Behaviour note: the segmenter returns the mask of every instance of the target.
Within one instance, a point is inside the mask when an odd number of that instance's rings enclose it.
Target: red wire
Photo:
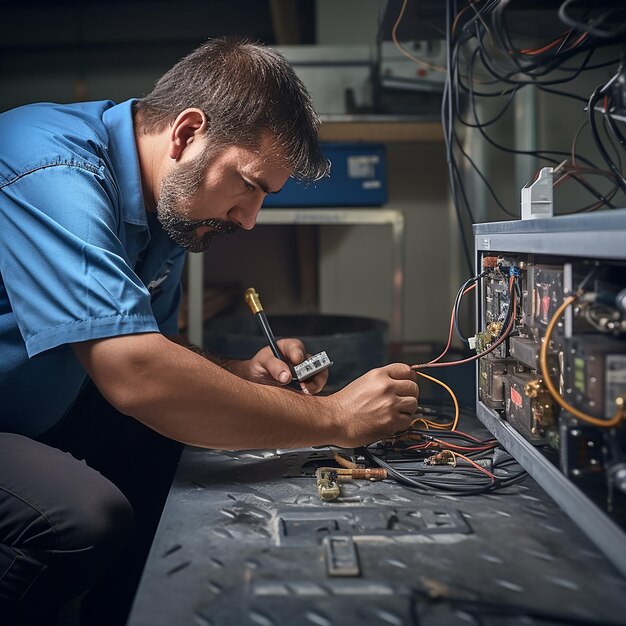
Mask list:
[[[452,339],[453,334],[454,322],[454,307],[453,305],[451,316],[449,331],[448,339],[447,344],[444,350],[439,356],[432,360],[428,362],[429,365],[437,362],[446,355],[450,347]],[[476,283],[475,283],[469,287],[461,294],[461,298],[471,290],[476,288]]]
[[[444,362],[442,363],[430,362],[422,364],[416,364],[411,366],[412,369],[447,367],[466,363],[474,361],[492,352],[505,341],[512,329],[515,321],[515,310],[517,298],[515,292],[512,288],[514,277],[510,277],[510,288],[512,293],[510,306],[513,307],[510,321],[507,327],[501,335],[499,339],[486,350],[481,353],[468,358],[456,361]]]

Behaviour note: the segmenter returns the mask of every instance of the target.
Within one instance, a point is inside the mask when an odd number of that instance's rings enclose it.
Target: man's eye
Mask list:
[[[242,179],[245,187],[247,191],[251,191],[255,190],[256,187],[251,183],[244,179]]]

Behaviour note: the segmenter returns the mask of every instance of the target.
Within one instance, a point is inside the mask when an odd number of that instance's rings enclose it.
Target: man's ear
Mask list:
[[[190,108],[184,110],[178,115],[171,128],[169,140],[169,157],[177,161],[180,159],[186,148],[205,134],[207,126],[207,121],[206,116],[202,110],[195,108]]]

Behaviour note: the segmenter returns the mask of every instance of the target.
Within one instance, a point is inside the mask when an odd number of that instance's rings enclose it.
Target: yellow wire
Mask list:
[[[455,416],[450,430],[455,430],[458,424],[459,416],[459,407],[457,399],[453,391],[448,385],[441,381],[437,379],[418,370],[414,370],[418,375],[423,377],[445,388],[451,397],[455,408]]]
[[[613,417],[608,420],[599,419],[589,415],[577,409],[571,405],[563,398],[554,385],[550,377],[547,358],[548,349],[553,332],[556,325],[561,316],[568,307],[578,299],[578,295],[568,296],[558,308],[549,322],[541,348],[539,358],[539,362],[542,375],[545,384],[550,394],[557,403],[564,409],[580,420],[602,428],[610,428],[618,425],[624,418],[625,414],[623,397],[617,397],[615,401],[617,406],[616,412]]]

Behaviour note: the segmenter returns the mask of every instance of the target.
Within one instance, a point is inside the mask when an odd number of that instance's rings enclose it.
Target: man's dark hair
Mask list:
[[[263,131],[270,131],[295,177],[310,180],[317,180],[328,174],[329,166],[321,151],[317,132],[320,122],[305,87],[286,60],[275,50],[240,38],[224,37],[210,40],[182,59],[160,78],[151,92],[135,104],[139,129],[144,133],[160,132],[173,123],[180,112],[188,108],[198,108],[205,113],[208,123],[207,137],[212,149],[232,145],[256,147]]]

